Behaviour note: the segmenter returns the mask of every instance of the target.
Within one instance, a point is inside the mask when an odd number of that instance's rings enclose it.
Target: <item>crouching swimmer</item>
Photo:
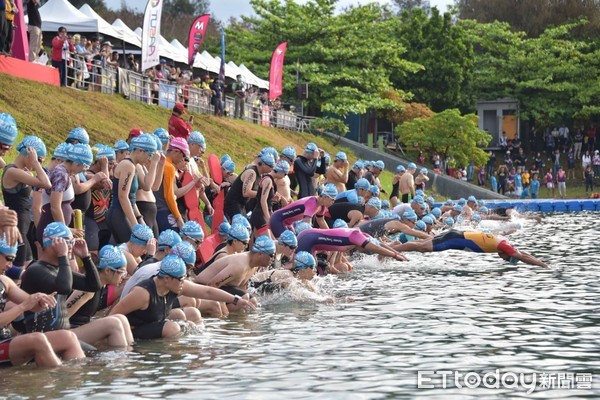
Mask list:
[[[254,275],[249,285],[254,288],[257,293],[266,294],[274,292],[288,287],[295,282],[300,284],[307,289],[316,293],[316,288],[311,282],[316,275],[317,263],[314,257],[309,252],[300,252],[295,255],[292,270],[279,269],[261,272]]]
[[[196,298],[211,297],[216,300],[237,305],[249,309],[255,309],[253,304],[241,298],[217,289],[196,284],[186,280],[186,266],[184,261],[176,255],[169,255],[161,261],[158,274],[141,282],[124,298],[112,309],[111,314],[125,314],[132,326],[133,336],[137,339],[154,339],[164,337],[175,337],[181,333],[181,326],[172,319],[187,320],[185,313],[181,310],[171,313],[173,305],[178,296],[182,295]],[[193,325],[194,321],[188,321],[189,325]]]

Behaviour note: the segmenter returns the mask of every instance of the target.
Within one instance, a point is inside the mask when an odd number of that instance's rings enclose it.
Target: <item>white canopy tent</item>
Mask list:
[[[194,68],[198,68],[206,70],[213,73],[218,74],[220,69],[220,60],[218,63],[206,50],[201,53],[197,54],[194,61]]]
[[[269,81],[260,79],[253,73],[243,64],[240,64],[238,68],[248,80],[248,83],[250,83],[257,86],[262,89],[269,89]]]
[[[61,26],[72,32],[99,32],[98,21],[84,14],[78,10],[70,3],[66,0],[49,0],[45,5],[39,8],[40,15],[42,20],[42,31],[47,32],[52,32],[56,33]]]
[[[95,20],[97,24],[98,28],[98,32],[118,39],[122,39],[119,34],[117,30],[94,11],[88,4],[84,4],[84,5],[80,7],[79,11],[86,16]]]
[[[113,22],[112,27],[120,34],[119,38],[124,41],[133,45],[141,49],[141,40],[124,22],[118,18]]]
[[[174,61],[187,64],[187,55],[183,56],[179,53],[179,51],[172,46],[162,35],[159,35],[159,43],[158,41],[159,54],[161,57],[165,57]],[[133,32],[139,37],[141,43],[142,27],[137,27]]]

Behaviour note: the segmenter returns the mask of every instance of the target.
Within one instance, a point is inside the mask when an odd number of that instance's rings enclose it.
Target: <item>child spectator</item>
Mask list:
[[[531,186],[530,191],[531,189],[531,198],[533,199],[537,199],[539,195],[539,193],[540,183],[538,179],[538,174],[534,174],[532,179]]]

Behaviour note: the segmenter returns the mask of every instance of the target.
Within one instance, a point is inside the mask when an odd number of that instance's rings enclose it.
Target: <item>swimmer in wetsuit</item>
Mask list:
[[[518,250],[514,247],[506,240],[495,235],[482,232],[465,232],[451,229],[430,239],[418,241],[414,241],[402,244],[392,244],[393,248],[398,251],[437,252],[448,250],[456,250],[471,251],[479,253],[497,253],[501,258],[514,264],[520,260],[525,263],[538,266],[547,267],[549,266],[542,261],[525,252]]]

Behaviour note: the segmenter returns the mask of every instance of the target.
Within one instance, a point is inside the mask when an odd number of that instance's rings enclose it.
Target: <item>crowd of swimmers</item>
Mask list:
[[[542,266],[547,264],[513,246],[492,228],[478,229],[484,222],[509,223],[513,210],[489,210],[483,201],[471,197],[436,207],[434,198],[425,195],[427,171],[418,171],[414,163],[397,167],[388,201],[379,178],[386,165],[381,161],[357,161],[351,164],[343,151],[332,158],[314,143],[308,143],[300,155],[292,145],[280,150],[264,148],[247,164],[239,169],[229,155],[222,156],[216,168],[205,160],[206,140],[198,130],[182,137],[172,137],[161,127],[151,134],[133,128],[127,138],[111,145],[91,144],[85,128],[76,127],[49,153],[41,137],[27,136],[17,144],[18,127],[12,116],[0,113],[0,158],[10,152],[16,156],[11,164],[0,163],[4,170],[1,182],[5,205],[0,208],[0,365],[19,365],[34,361],[38,366],[57,366],[64,360],[81,359],[92,349],[129,349],[136,340],[176,337],[210,317],[221,318],[240,310],[255,310],[262,295],[287,289],[293,283],[313,292],[319,276],[351,272],[356,252],[407,262],[406,251],[434,252],[452,249],[497,254],[504,260]]]

